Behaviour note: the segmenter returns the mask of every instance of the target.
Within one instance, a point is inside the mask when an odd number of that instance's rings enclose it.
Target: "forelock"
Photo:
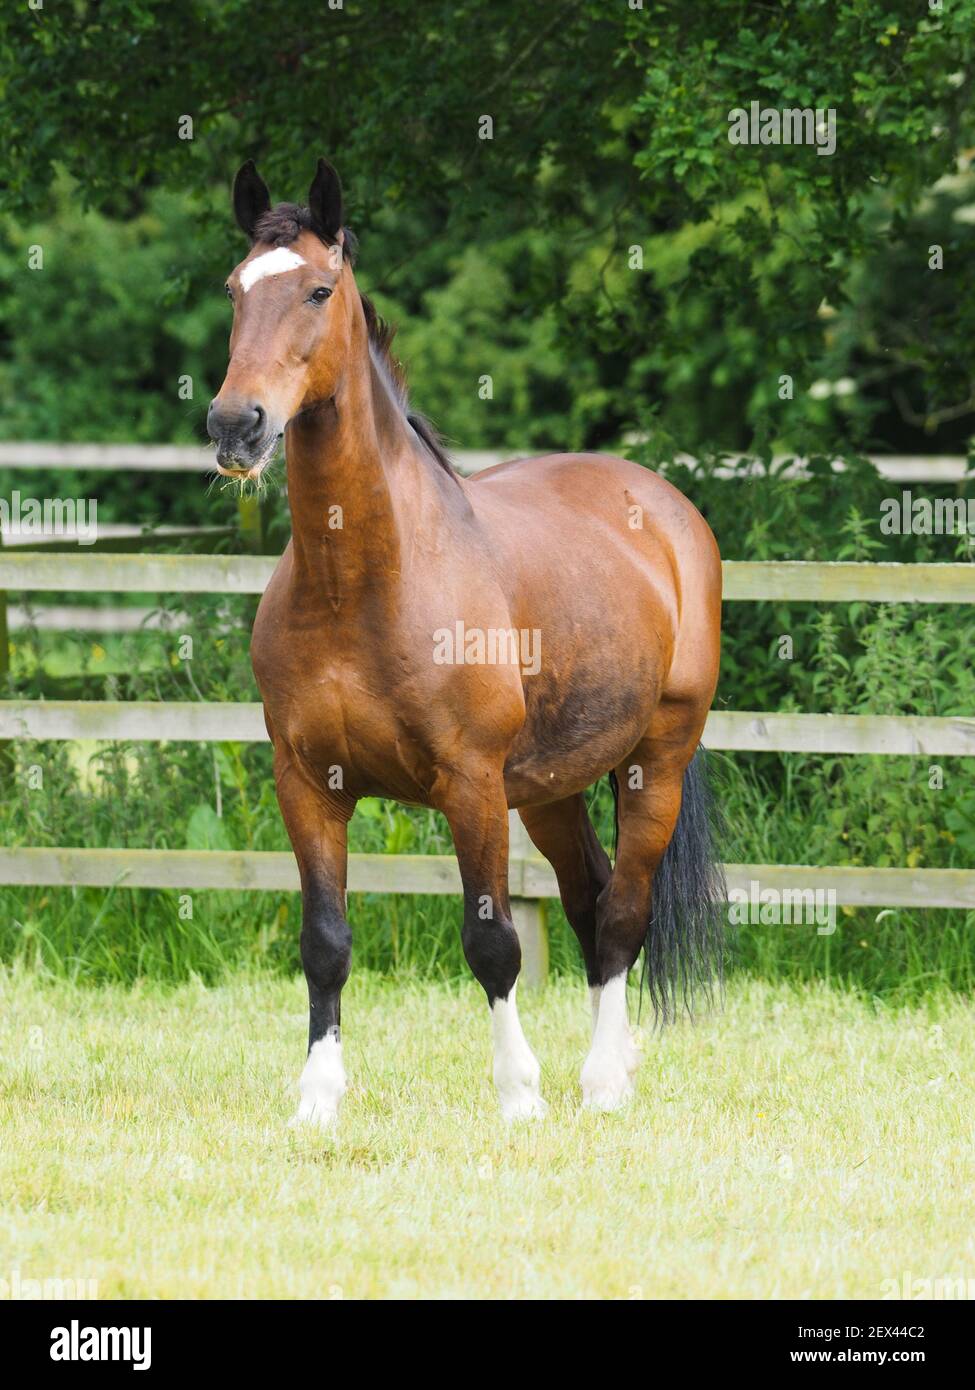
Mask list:
[[[263,214],[255,226],[254,237],[255,243],[276,247],[286,247],[294,243],[303,232],[309,231],[327,245],[335,245],[334,239],[328,237],[317,224],[308,207],[293,203],[280,203]],[[357,239],[348,228],[343,228],[343,258],[354,263],[358,246]]]

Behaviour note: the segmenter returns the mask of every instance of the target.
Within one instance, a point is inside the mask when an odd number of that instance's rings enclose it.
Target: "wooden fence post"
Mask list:
[[[544,899],[522,897],[524,860],[537,854],[516,811],[509,811],[509,876],[512,919],[520,941],[522,953],[522,978],[529,987],[538,987],[544,984],[548,973],[549,957],[546,912]]]

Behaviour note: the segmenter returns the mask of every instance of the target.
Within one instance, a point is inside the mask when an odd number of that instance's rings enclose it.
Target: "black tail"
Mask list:
[[[665,1023],[684,1011],[690,1012],[695,995],[711,1003],[715,981],[720,984],[723,969],[727,895],[724,873],[714,847],[721,826],[707,781],[705,751],[701,746],[684,772],[682,802],[676,828],[653,878],[651,918],[645,942],[643,979],[658,1020]]]

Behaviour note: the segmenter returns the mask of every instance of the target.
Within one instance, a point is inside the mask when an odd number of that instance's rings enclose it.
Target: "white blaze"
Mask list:
[[[245,293],[261,280],[287,272],[306,264],[303,258],[286,247],[278,247],[263,254],[246,264],[240,274],[241,287]]]

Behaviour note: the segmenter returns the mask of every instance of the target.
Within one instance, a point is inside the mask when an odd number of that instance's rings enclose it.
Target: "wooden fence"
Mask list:
[[[299,883],[291,854],[19,847],[0,850],[0,884],[295,891]],[[21,552],[0,550],[0,591],[255,594],[262,592],[277,561],[273,556],[237,556]],[[975,718],[809,715],[788,713],[712,711],[704,738],[714,749],[849,754],[968,756],[975,754]],[[265,737],[259,704],[0,700],[0,738],[137,740],[258,741]],[[772,562],[724,562],[725,597],[731,601],[854,601],[975,603],[975,565]],[[975,908],[975,872],[967,870],[766,865],[726,865],[729,889],[746,889],[753,880],[776,890],[831,889],[841,905]],[[548,967],[543,900],[558,896],[552,869],[534,852],[514,812],[512,816],[510,888],[514,918],[522,940],[527,980],[540,982]],[[457,894],[461,887],[454,857],[352,854],[349,867],[349,891]]]

